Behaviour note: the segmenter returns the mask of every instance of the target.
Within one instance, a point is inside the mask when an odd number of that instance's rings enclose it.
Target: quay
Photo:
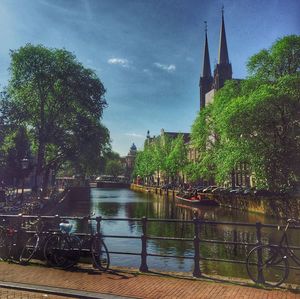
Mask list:
[[[281,218],[300,218],[300,198],[299,194],[291,196],[261,196],[239,195],[224,195],[208,193],[199,193],[202,195],[217,202],[222,206],[239,210],[247,212],[252,212],[262,214],[269,216]],[[163,189],[159,187],[133,184],[129,186],[131,190],[139,192],[147,192],[167,197],[172,198],[176,196],[179,190],[173,189]]]
[[[134,270],[115,269],[107,273],[95,272],[92,268],[87,268],[76,271],[66,271],[38,266],[23,266],[16,264],[0,263],[0,298],[67,298],[102,298],[106,299],[121,298],[145,298],[149,299],[168,298],[201,298],[205,299],[226,298],[235,299],[252,298],[267,299],[271,298],[290,299],[295,299],[300,298],[299,290],[277,289],[276,290],[256,288],[246,282],[240,281],[227,281],[215,278],[209,279],[204,277],[200,279],[186,277],[180,278],[170,274],[142,274]]]

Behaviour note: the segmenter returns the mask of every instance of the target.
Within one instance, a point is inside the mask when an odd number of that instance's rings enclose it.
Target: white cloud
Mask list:
[[[167,65],[156,62],[154,64],[157,68],[161,69],[170,73],[175,71],[176,70],[176,66],[173,64]]]
[[[119,65],[123,67],[128,68],[129,66],[129,61],[127,59],[114,57],[114,58],[107,59],[109,60],[107,62],[110,64]]]
[[[145,135],[143,135],[135,133],[126,133],[125,135],[127,136],[139,138],[145,138]]]

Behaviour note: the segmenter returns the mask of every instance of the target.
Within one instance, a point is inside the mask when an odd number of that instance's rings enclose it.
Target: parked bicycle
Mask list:
[[[288,258],[290,258],[296,265],[300,266],[300,247],[294,250],[290,245],[288,241],[287,232],[291,225],[300,225],[300,221],[293,219],[288,219],[286,224],[283,230],[282,236],[278,244],[260,245],[253,248],[249,253],[246,260],[246,266],[249,277],[256,283],[260,283],[267,286],[276,287],[280,285],[288,278],[290,266],[289,265]]]
[[[45,223],[40,219],[37,219],[35,223],[30,223],[30,227],[35,226],[35,231],[34,235],[32,235],[27,239],[23,248],[20,255],[19,260],[21,264],[26,264],[37,254],[43,254],[44,252],[44,247],[47,241],[51,236],[51,234]]]
[[[108,250],[106,244],[105,244],[100,232],[100,227],[97,227],[95,234],[92,223],[92,219],[90,217],[86,217],[89,226],[90,232],[90,233],[83,241],[82,249],[87,249],[90,251],[93,261],[93,266],[101,271],[106,271],[109,269],[110,263],[110,258]],[[100,219],[98,219],[97,224],[100,223]]]
[[[60,231],[58,233],[54,233],[46,242],[44,248],[44,255],[48,265],[65,269],[71,268],[73,266],[79,261],[81,250],[81,242],[80,238],[75,235],[71,233],[72,228],[72,224],[65,220],[59,224]]]
[[[18,258],[17,247],[17,231],[12,225],[8,224],[6,219],[3,219],[0,228],[0,259],[4,260],[5,261],[14,261]]]

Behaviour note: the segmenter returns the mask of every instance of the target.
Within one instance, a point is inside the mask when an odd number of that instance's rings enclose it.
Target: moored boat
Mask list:
[[[183,201],[186,203],[197,205],[205,205],[216,206],[220,204],[213,199],[209,199],[209,198],[198,195],[196,196],[188,196],[184,194],[182,195],[177,195],[175,196],[177,200]]]

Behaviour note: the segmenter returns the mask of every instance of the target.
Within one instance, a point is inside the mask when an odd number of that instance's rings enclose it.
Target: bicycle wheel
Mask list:
[[[22,264],[25,264],[29,262],[37,251],[39,241],[39,237],[36,235],[30,237],[29,238],[26,242],[25,245],[22,250],[19,258],[19,262]]]
[[[44,255],[48,265],[61,268],[66,269],[74,265],[76,262],[72,256],[72,247],[69,241],[68,240],[67,236],[66,236],[58,234],[50,237],[45,244],[44,251]]]
[[[246,265],[248,274],[251,279],[256,283],[261,283],[267,286],[276,287],[280,285],[285,281],[288,276],[289,272],[289,267],[287,259],[282,253],[279,246],[271,245],[262,245],[253,248],[249,253],[246,260]]]
[[[108,250],[104,242],[99,237],[95,237],[92,239],[91,248],[91,252],[94,264],[99,270],[103,271],[107,271],[109,267],[110,263],[110,259]]]
[[[78,236],[74,235],[69,235],[68,238],[68,240],[70,244],[72,249],[68,254],[68,258],[70,262],[71,263],[72,263],[71,267],[72,266],[78,263],[79,260],[81,255],[82,242],[80,238]]]

